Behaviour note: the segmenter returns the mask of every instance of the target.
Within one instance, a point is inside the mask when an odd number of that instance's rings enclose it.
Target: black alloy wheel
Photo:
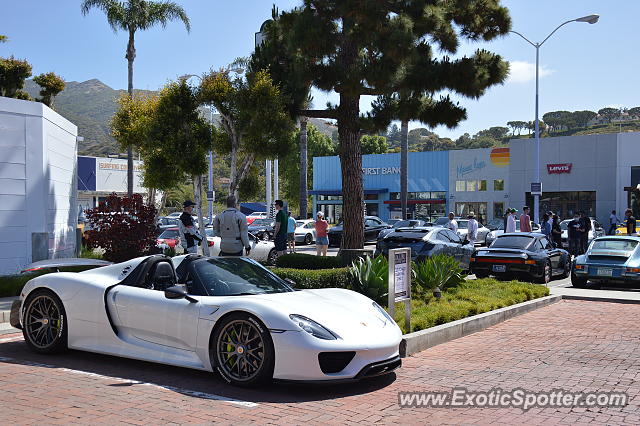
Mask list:
[[[587,285],[587,279],[580,277],[579,277],[573,272],[571,272],[571,282],[573,287],[576,288],[585,288]]]
[[[546,260],[544,264],[541,277],[539,279],[539,283],[544,284],[548,284],[552,279],[552,271],[551,264],[549,260]]]
[[[270,266],[274,266],[276,265],[277,253],[275,249],[276,248],[274,248],[270,250],[270,251],[267,258],[267,264]]]
[[[563,271],[562,276],[562,278],[566,278],[570,277],[571,274],[572,264],[570,256],[567,256],[565,262]]]
[[[217,327],[213,335],[211,351],[217,370],[224,380],[237,386],[252,386],[264,383],[272,379],[274,366],[274,352],[272,340],[268,330],[259,321],[249,314],[238,312],[229,315],[223,319],[221,324]]]
[[[27,299],[24,305],[23,334],[25,341],[30,348],[36,352],[46,354],[54,353],[62,351],[67,348],[67,320],[65,311],[62,303],[56,295],[49,290],[41,289],[43,290],[35,290]]]

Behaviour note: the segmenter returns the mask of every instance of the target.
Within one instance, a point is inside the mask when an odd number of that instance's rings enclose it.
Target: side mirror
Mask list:
[[[197,303],[198,300],[188,295],[187,291],[179,286],[173,286],[164,290],[165,297],[172,300],[179,299],[185,299],[191,303]]]

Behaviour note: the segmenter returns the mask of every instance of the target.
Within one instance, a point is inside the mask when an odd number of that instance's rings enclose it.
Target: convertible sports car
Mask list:
[[[640,284],[640,237],[626,236],[608,236],[595,239],[589,247],[586,253],[576,258],[572,269],[571,278],[572,286],[580,288],[585,287],[588,281],[599,283],[630,284],[636,285]]]
[[[401,332],[395,322],[379,305],[361,294],[346,289],[293,290],[289,284],[253,260],[245,258],[209,258],[193,255],[170,258],[160,255],[153,255],[77,273],[61,272],[39,276],[26,283],[19,299],[12,306],[11,325],[22,329],[27,346],[38,353],[50,353],[70,348],[208,371],[218,371],[222,378],[235,385],[250,386],[276,379],[311,381],[324,381],[358,379],[387,373],[400,366],[399,347]]]
[[[501,276],[519,276],[528,279],[533,279],[544,284],[549,283],[554,275],[569,276],[571,269],[571,259],[569,253],[562,249],[554,248],[550,241],[543,234],[518,232],[502,234],[487,248],[477,250],[471,260],[471,269],[477,278],[484,278],[490,275]]]

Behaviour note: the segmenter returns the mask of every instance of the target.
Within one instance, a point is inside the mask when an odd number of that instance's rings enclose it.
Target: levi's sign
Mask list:
[[[555,174],[570,173],[572,168],[572,163],[561,163],[557,164],[547,164],[547,169],[549,174]]]

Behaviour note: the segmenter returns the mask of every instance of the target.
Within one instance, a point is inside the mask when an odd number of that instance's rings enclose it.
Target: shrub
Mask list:
[[[349,270],[353,278],[353,290],[354,290],[372,299],[381,305],[388,306],[388,289],[389,285],[388,276],[388,260],[381,255],[375,258],[366,257],[355,260]]]
[[[54,272],[53,269],[46,269],[28,273],[4,276],[0,276],[0,297],[4,297],[19,296],[22,289],[28,281],[38,276]],[[75,266],[71,267],[60,268],[60,271],[65,272],[80,272],[86,270],[96,268],[93,266]]]
[[[270,270],[283,279],[290,279],[296,283],[295,288],[304,289],[335,288],[351,288],[351,277],[348,268],[320,269],[316,270],[307,270],[287,268],[276,268]]]
[[[422,262],[413,263],[413,273],[416,282],[422,291],[434,291],[438,290],[442,291],[447,289],[456,287],[465,281],[465,276],[457,261],[453,257],[442,254],[438,254]]]
[[[115,262],[121,262],[156,251],[156,231],[155,218],[156,210],[153,206],[145,205],[141,194],[135,194],[131,197],[120,197],[113,193],[105,201],[100,203],[98,207],[89,210],[85,213],[90,224],[91,230],[87,231],[88,239],[88,248],[104,248],[104,259]]]
[[[308,254],[296,253],[288,254],[278,257],[276,261],[276,266],[282,268],[303,269],[312,270],[338,268],[342,268],[348,265],[342,257],[338,256],[317,256]]]

